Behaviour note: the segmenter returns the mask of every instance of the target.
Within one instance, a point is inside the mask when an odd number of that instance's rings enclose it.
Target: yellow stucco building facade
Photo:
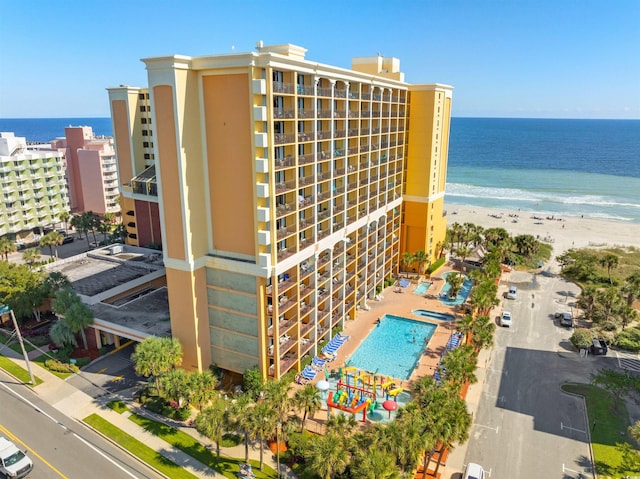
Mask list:
[[[278,377],[290,370],[299,370],[303,358],[315,355],[346,321],[357,320],[357,310],[366,307],[386,279],[397,275],[401,253],[424,250],[432,261],[438,257],[437,245],[445,239],[446,220],[443,213],[452,88],[442,84],[406,84],[396,58],[370,57],[353,59],[351,70],[306,60],[306,49],[293,45],[259,46],[255,52],[193,57],[175,55],[145,59],[149,84],[144,89],[124,86],[109,89],[121,184],[133,218],[131,232],[139,242],[142,228],[161,238],[167,275],[172,334],[182,342],[185,367],[202,370],[213,364],[238,374],[257,364],[265,377]],[[157,207],[157,219],[137,212],[152,211]]]

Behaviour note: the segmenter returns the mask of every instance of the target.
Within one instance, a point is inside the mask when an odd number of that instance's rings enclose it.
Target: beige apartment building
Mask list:
[[[131,244],[162,242],[166,270],[172,334],[180,340],[185,352],[184,367],[203,370],[212,364],[238,374],[257,364],[265,377],[277,378],[291,370],[299,370],[302,359],[315,354],[348,321],[357,320],[359,309],[366,309],[386,280],[397,275],[401,253],[425,250],[430,261],[436,259],[447,228],[443,208],[448,148],[452,87],[439,84],[408,84],[396,59],[379,56],[353,59],[350,70],[307,60],[305,48],[287,44],[271,46],[258,45],[255,52],[193,57],[177,55],[144,59],[148,73],[148,88],[122,86],[108,89],[113,122],[124,218]]]

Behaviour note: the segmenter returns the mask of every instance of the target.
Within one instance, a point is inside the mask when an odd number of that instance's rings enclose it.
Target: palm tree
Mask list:
[[[161,337],[149,337],[137,345],[131,358],[135,365],[135,370],[137,374],[147,377],[154,376],[156,387],[159,395],[161,392],[159,377],[182,363],[182,348],[180,343],[177,338]]]
[[[474,319],[473,315],[467,314],[462,318],[458,319],[456,323],[456,330],[464,335],[466,339],[466,344],[470,344],[472,339],[472,335],[473,327],[475,319]]]
[[[312,384],[306,384],[303,388],[296,391],[293,398],[293,403],[297,409],[303,412],[303,417],[301,423],[301,432],[303,432],[308,414],[311,418],[315,412],[320,409],[321,405],[320,394],[319,390]]]
[[[227,414],[227,406],[226,401],[217,395],[212,402],[212,404],[200,412],[195,419],[195,427],[198,432],[215,442],[217,459],[220,460],[220,444],[225,431],[226,426],[228,422],[226,418]]]
[[[346,437],[351,435],[353,431],[357,424],[357,422],[354,417],[354,415],[348,414],[334,414],[327,420],[326,425],[327,430],[338,435],[342,437]]]
[[[477,361],[477,354],[473,347],[469,345],[464,345],[455,349],[448,351],[443,358],[439,367],[441,371],[442,376],[445,377],[448,383],[459,390],[465,382],[475,383],[477,379],[475,372]]]
[[[538,251],[539,247],[539,243],[538,242],[533,235],[527,234],[519,235],[514,238],[514,242],[516,247],[519,254],[525,257],[529,257]]]
[[[231,425],[240,429],[242,432],[244,438],[245,454],[245,462],[249,462],[249,441],[252,418],[249,412],[254,404],[250,395],[245,393],[235,399],[231,404],[229,412],[229,420]]]
[[[345,471],[349,461],[349,455],[344,443],[344,437],[334,433],[329,433],[323,436],[320,436],[310,444],[310,448],[308,460],[310,469],[320,476],[323,479],[332,479],[336,474],[340,474]]]
[[[5,259],[3,260],[8,261],[8,255],[17,251],[15,243],[8,238],[4,237],[0,239],[0,255]]]
[[[476,352],[493,344],[494,334],[496,329],[496,325],[489,316],[477,316],[472,327],[472,335],[471,344]]]
[[[640,297],[640,270],[636,270],[631,274],[627,277],[621,291],[625,296],[626,301],[628,306],[632,306],[634,301]]]
[[[600,264],[604,267],[606,267],[610,284],[613,285],[611,274],[611,270],[617,267],[619,263],[619,257],[614,254],[608,253],[599,260]]]
[[[577,307],[581,309],[584,313],[585,319],[590,320],[592,319],[594,311],[595,311],[597,290],[594,286],[589,285],[584,287],[576,303]]]
[[[68,230],[68,222],[71,217],[70,213],[66,211],[64,211],[58,215],[58,217],[65,225],[65,230]]]
[[[374,447],[369,449],[357,449],[354,464],[350,469],[350,476],[355,479],[397,479],[400,475],[395,463],[396,459],[391,452]]]
[[[28,248],[23,251],[22,256],[24,262],[27,263],[31,269],[35,263],[41,258],[41,253],[35,248]]]
[[[51,328],[49,332],[50,337],[53,343],[57,345],[58,347],[63,348],[69,345],[77,345],[74,333],[61,321],[56,321]]]
[[[467,408],[466,403],[459,395],[454,395],[447,401],[447,405],[444,409],[443,419],[439,424],[440,427],[437,428],[439,439],[442,445],[441,450],[451,447],[453,443],[464,443],[468,438],[469,431],[472,424],[472,418]],[[434,476],[438,478],[438,472],[442,459],[442,454],[439,453]]]
[[[616,307],[620,303],[621,299],[618,292],[618,289],[612,286],[603,290],[598,290],[596,294],[596,301],[602,308],[604,316],[604,320],[607,321]]]
[[[169,370],[160,377],[160,383],[163,389],[163,394],[165,398],[176,403],[178,407],[182,407],[189,396],[190,388],[189,373],[183,369],[178,368]]]
[[[458,273],[453,273],[453,272],[446,275],[446,281],[450,288],[448,294],[450,298],[455,298],[460,291],[463,285],[465,280],[464,276]]]
[[[79,234],[79,238],[82,239],[82,234],[88,232],[88,226],[85,220],[82,215],[73,215],[70,220],[70,225],[77,230]]]
[[[202,411],[203,407],[216,397],[217,393],[216,389],[218,382],[217,378],[208,370],[204,371],[194,371],[190,373],[189,384],[190,382],[190,402],[197,404],[198,408]]]
[[[413,254],[409,252],[406,252],[402,254],[401,260],[402,266],[403,264],[405,268],[405,272],[409,270],[409,266],[414,263],[415,259]]]
[[[83,342],[83,346],[85,350],[88,349],[88,345],[85,330],[85,328],[92,324],[94,320],[93,312],[85,305],[79,301],[72,305],[64,314],[63,322],[65,323],[74,334],[80,332]]]
[[[465,245],[463,245],[456,249],[456,253],[462,263],[469,257],[472,252],[471,248]]]
[[[412,412],[413,407],[407,406],[399,411],[395,421],[387,426],[387,431],[390,439],[389,446],[400,465],[402,476],[405,472],[408,464],[416,464],[422,452],[421,424],[415,420],[415,416]]]
[[[420,250],[414,253],[414,261],[417,262],[420,274],[423,274],[425,269],[425,264],[429,261],[429,257],[425,251],[421,250]]]
[[[260,447],[260,469],[262,472],[264,463],[263,459],[264,441],[271,436],[272,432],[276,430],[278,422],[277,421],[276,411],[271,407],[273,406],[266,401],[259,401],[249,411],[249,415],[251,419],[248,430],[251,437],[258,439]]]
[[[62,234],[56,231],[52,231],[43,236],[40,241],[39,244],[40,247],[44,247],[48,246],[50,250],[50,256],[54,256],[54,246],[55,248],[55,257],[57,258],[58,254],[57,253],[57,247],[63,243],[64,237]]]

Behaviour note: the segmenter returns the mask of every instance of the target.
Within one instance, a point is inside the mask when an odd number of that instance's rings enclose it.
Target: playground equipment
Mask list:
[[[332,407],[355,415],[362,412],[362,421],[366,423],[366,415],[368,410],[371,414],[378,407],[375,380],[372,387],[369,380],[370,376],[369,373],[362,373],[355,368],[350,367],[343,369],[343,375],[340,379],[337,385],[336,392],[330,392],[327,401],[329,415]],[[352,372],[358,374],[353,374],[353,386],[350,379]],[[357,386],[359,381],[362,386]]]

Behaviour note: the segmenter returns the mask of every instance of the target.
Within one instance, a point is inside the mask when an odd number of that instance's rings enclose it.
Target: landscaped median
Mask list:
[[[561,386],[563,391],[581,396],[586,400],[588,419],[595,465],[600,477],[616,477],[637,474],[637,470],[629,469],[631,465],[625,457],[623,444],[632,445],[633,443],[627,432],[630,425],[629,418],[624,402],[606,390],[590,384],[568,383]],[[633,445],[631,451],[635,453]]]
[[[18,380],[24,383],[29,384],[31,379],[27,370],[18,365],[8,358],[0,355],[0,368],[4,370],[8,373],[13,376]],[[42,384],[43,380],[34,375],[35,385]]]
[[[231,479],[237,479],[237,475],[244,460],[222,456],[218,462],[215,454],[192,436],[178,429],[160,422],[131,412],[128,419],[137,424],[142,428],[151,433],[220,474]],[[88,424],[148,464],[169,477],[179,479],[196,477],[180,467],[172,463],[158,453],[113,425],[99,416],[93,414],[83,420]],[[259,461],[250,461],[257,479],[275,478],[277,475],[275,470],[264,464],[264,471],[259,471]],[[127,407],[118,401],[108,405],[115,411],[121,413],[128,411]],[[176,472],[177,468],[181,472]]]

